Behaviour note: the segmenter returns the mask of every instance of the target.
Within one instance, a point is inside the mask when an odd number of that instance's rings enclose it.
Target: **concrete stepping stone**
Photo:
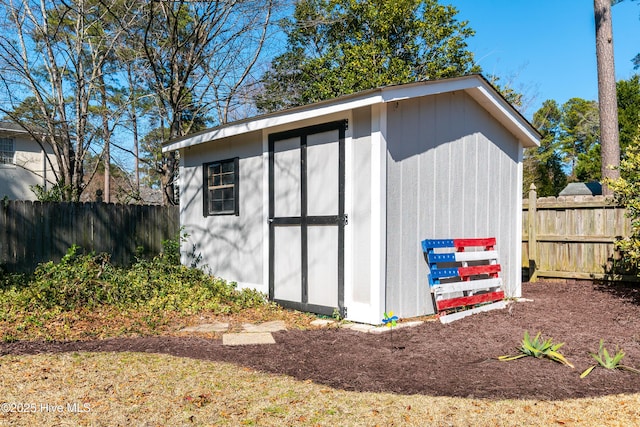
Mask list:
[[[256,324],[244,323],[243,326],[243,331],[247,333],[273,332],[286,330],[286,326],[285,322],[280,320],[275,320],[277,321],[273,321],[265,322],[260,324]]]
[[[355,331],[368,333],[371,332],[377,328],[376,326],[367,324],[353,323],[349,323],[342,325],[340,328],[353,330]]]
[[[228,346],[248,345],[267,344],[275,344],[275,340],[270,332],[256,332],[248,333],[245,332],[241,333],[227,333],[222,336],[222,344]]]
[[[377,326],[365,324],[359,324],[356,323],[352,324],[348,324],[342,327],[360,332],[370,333],[374,333],[378,334],[390,331],[391,328],[387,326]],[[417,326],[423,323],[422,321],[410,321],[408,322],[396,323],[398,324],[392,328],[394,329],[398,329]]]

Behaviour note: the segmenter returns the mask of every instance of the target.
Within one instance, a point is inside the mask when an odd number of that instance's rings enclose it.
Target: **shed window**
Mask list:
[[[203,164],[204,176],[204,208],[203,212],[204,216],[219,215],[239,215],[239,205],[238,200],[239,188],[239,158],[230,159]]]
[[[11,138],[0,138],[0,165],[12,165],[14,162],[14,155],[15,151],[14,144],[14,140]]]

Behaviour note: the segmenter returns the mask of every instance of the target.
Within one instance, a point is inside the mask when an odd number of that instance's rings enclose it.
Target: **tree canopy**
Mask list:
[[[84,188],[84,161],[96,141],[104,139],[105,129],[95,121],[100,89],[105,83],[104,71],[106,61],[115,44],[122,37],[123,29],[109,31],[103,26],[109,7],[115,7],[115,0],[100,3],[91,1],[65,2],[58,1],[54,2],[11,1],[1,0],[0,6],[0,65],[3,71],[0,75],[0,83],[7,94],[0,106],[0,111],[27,130],[38,144],[51,147],[56,159],[57,167],[53,169],[55,180],[64,200],[78,200]],[[31,110],[25,115],[25,108]]]
[[[569,169],[569,176],[572,181],[581,181],[600,180],[600,171],[594,171],[592,167],[586,164],[592,159],[599,141],[599,126],[598,103],[594,101],[577,98],[570,98],[562,107],[560,145],[563,160]]]
[[[481,70],[474,63],[473,55],[467,48],[466,39],[475,34],[466,21],[456,21],[457,10],[452,6],[440,5],[437,0],[397,0],[392,2],[383,0],[301,0],[296,3],[292,18],[283,20],[281,25],[288,39],[285,52],[273,59],[271,67],[262,78],[262,90],[254,98],[260,111],[272,111],[315,102],[380,86],[463,75]]]
[[[635,139],[640,131],[640,75],[636,74],[627,80],[620,80],[617,84],[618,113],[619,127],[620,145],[623,159],[626,155],[626,150]]]
[[[97,152],[107,165],[111,159],[110,146],[116,146],[113,134],[132,135],[135,142],[132,153],[137,156],[138,124],[142,122],[145,128],[168,128],[167,138],[174,138],[194,130],[203,120],[209,124],[220,124],[234,117],[238,108],[238,94],[249,79],[250,72],[261,53],[270,23],[275,1],[237,0],[226,2],[195,2],[188,0],[165,2],[125,2],[121,0],[52,0],[47,2],[34,0],[0,0],[0,84],[3,94],[0,104],[0,112],[22,126],[43,148],[51,146],[56,157],[55,180],[64,200],[78,201],[85,185],[85,159]],[[160,165],[166,203],[174,202],[173,184],[177,169],[176,153],[169,153]],[[110,167],[104,167],[106,190]]]
[[[579,181],[602,181],[601,166],[601,153],[598,105],[596,101],[573,98],[560,106],[553,100],[546,100],[533,117],[533,123],[543,137],[539,148],[525,150],[524,165],[523,195],[527,192],[531,183],[535,183],[538,188],[538,193],[543,196],[557,195],[568,182]],[[635,75],[627,80],[617,81],[618,122],[622,161],[629,156],[631,146],[637,143],[640,132],[640,75]]]
[[[540,147],[525,150],[523,165],[523,194],[527,194],[529,188],[532,183],[536,185],[540,197],[555,196],[566,186],[567,178],[563,170],[563,163],[560,151],[560,139],[562,112],[556,101],[547,99],[533,117],[533,124],[542,135]]]

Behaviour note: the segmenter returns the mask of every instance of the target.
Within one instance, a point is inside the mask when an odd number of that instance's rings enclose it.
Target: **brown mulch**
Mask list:
[[[513,303],[507,309],[478,314],[444,325],[439,322],[428,322],[420,326],[395,330],[391,333],[371,334],[336,328],[303,331],[295,330],[274,333],[275,345],[224,347],[219,339],[165,336],[66,342],[39,342],[23,341],[0,344],[0,355],[88,351],[93,352],[126,351],[160,353],[206,360],[230,362],[245,367],[311,381],[344,390],[500,399],[528,398],[550,400],[628,393],[640,393],[640,376],[630,372],[597,368],[587,378],[579,379],[580,373],[594,362],[589,353],[597,351],[600,339],[604,339],[606,348],[614,353],[617,345],[626,352],[623,364],[640,368],[640,287],[575,282],[571,283],[523,283],[523,296],[534,301]],[[577,368],[573,369],[551,361],[526,358],[508,362],[497,361],[497,356],[517,353],[525,330],[532,335],[542,332],[543,337],[566,343],[560,350]]]

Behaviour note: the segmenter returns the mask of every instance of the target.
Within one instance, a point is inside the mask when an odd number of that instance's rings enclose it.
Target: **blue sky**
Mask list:
[[[469,48],[474,52],[476,61],[482,68],[485,75],[497,74],[501,83],[507,83],[525,95],[524,115],[530,118],[546,99],[553,99],[561,104],[574,97],[597,100],[597,79],[595,49],[595,27],[592,0],[543,0],[533,1],[511,0],[495,0],[490,2],[475,0],[444,0],[443,4],[451,4],[458,8],[458,20],[467,20],[477,34],[468,40]],[[640,71],[633,69],[632,58],[640,52],[640,1],[626,0],[612,7],[615,63],[617,80],[629,78]]]

